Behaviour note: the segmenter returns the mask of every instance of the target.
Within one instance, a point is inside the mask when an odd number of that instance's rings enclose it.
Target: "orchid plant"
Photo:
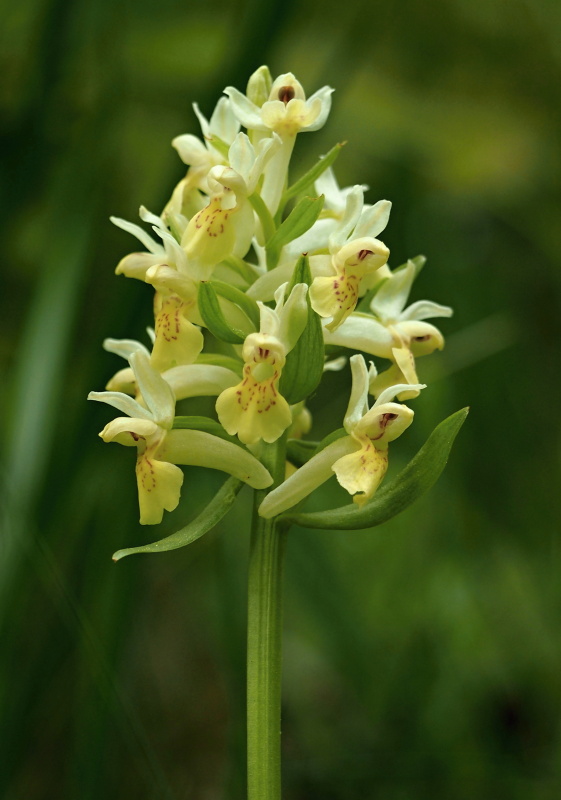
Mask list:
[[[230,509],[244,483],[255,489],[255,511],[251,525],[248,601],[248,800],[280,800],[280,686],[282,557],[290,525],[344,530],[378,525],[400,511],[435,483],[467,411],[458,412],[440,424],[407,468],[380,489],[388,467],[389,445],[413,423],[414,411],[403,402],[414,400],[426,387],[418,379],[416,359],[444,346],[443,333],[425,319],[451,316],[452,309],[427,300],[406,303],[425,258],[418,256],[392,270],[389,249],[378,237],[389,223],[390,202],[365,203],[365,185],[340,188],[332,168],[343,146],[338,143],[293,183],[288,170],[297,135],[320,129],[329,117],[332,89],[324,86],[308,99],[300,82],[290,72],[273,79],[265,66],[251,76],[245,93],[228,86],[209,120],[194,106],[203,136],[179,135],[172,143],[188,170],[159,216],[141,206],[140,217],[146,228],[115,217],[112,222],[138,239],[145,249],[122,257],[115,272],[145,282],[154,292],[154,322],[147,342],[106,339],[104,349],[126,360],[101,392],[91,392],[88,398],[111,405],[125,415],[109,421],[99,435],[105,441],[136,447],[136,469],[141,525],[158,525],[166,512],[177,512],[183,485],[182,464],[224,471],[230,476],[200,515],[163,540],[117,551],[115,561],[132,553],[168,551],[189,544],[215,526]],[[321,391],[324,373],[349,366],[352,373],[347,412],[323,441],[315,441],[308,399]],[[299,506],[328,479],[336,480],[349,496],[348,505],[306,514]],[[188,398],[215,397],[215,414],[205,417],[179,414],[177,405]],[[388,362],[380,374],[370,357]]]

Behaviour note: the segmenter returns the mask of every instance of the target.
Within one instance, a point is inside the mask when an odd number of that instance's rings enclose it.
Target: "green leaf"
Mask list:
[[[239,329],[232,327],[225,318],[220,307],[218,297],[215,290],[209,282],[201,282],[199,286],[198,297],[198,307],[205,324],[214,336],[218,339],[225,342],[233,344],[241,344],[245,341],[246,334]]]
[[[281,199],[280,206],[282,209],[289,200],[298,195],[303,193],[309,189],[325,170],[332,166],[346,142],[342,142],[337,144],[310,169],[285,191]]]
[[[421,449],[401,473],[374,495],[371,501],[360,508],[353,503],[334,510],[310,513],[285,514],[280,517],[288,523],[310,528],[324,529],[353,530],[362,529],[382,524],[398,514],[431,488],[438,478],[447,462],[453,442],[467,416],[469,409],[465,408],[447,418],[436,427]]]
[[[314,198],[306,197],[301,199],[289,215],[265,244],[268,270],[274,268],[278,263],[282,248],[288,243],[297,238],[311,228],[318,218],[324,205],[324,195]]]
[[[259,329],[260,321],[260,317],[259,308],[255,300],[249,297],[242,291],[234,286],[224,282],[216,280],[212,280],[208,283],[215,291],[219,295],[237,305],[254,325],[255,329]]]
[[[219,422],[204,416],[194,416],[175,416],[173,424],[173,429],[180,429],[197,430],[209,433],[239,446],[244,447],[240,442],[238,438],[228,434]]]
[[[236,478],[229,477],[218,492],[197,518],[180,530],[163,539],[153,543],[141,546],[118,550],[112,557],[113,561],[118,561],[128,555],[139,553],[154,553],[165,552],[183,547],[192,543],[213,528],[226,514],[234,502],[244,483]]]
[[[324,356],[325,350],[321,320],[318,314],[312,308],[307,296],[308,314],[308,320],[305,328],[295,346],[287,356],[286,364],[283,368],[279,386],[280,392],[290,404],[297,403],[307,398],[316,388],[321,380],[323,374]],[[288,294],[297,283],[311,284],[312,277],[307,256],[301,256],[297,261],[293,274],[291,283],[288,289]]]

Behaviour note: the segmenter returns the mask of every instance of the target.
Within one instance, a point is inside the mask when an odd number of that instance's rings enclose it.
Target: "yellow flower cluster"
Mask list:
[[[407,306],[407,298],[424,259],[416,258],[391,271],[387,246],[378,238],[388,223],[391,205],[387,200],[366,204],[363,185],[339,188],[332,167],[341,146],[335,147],[294,184],[289,181],[290,160],[298,134],[321,129],[330,113],[332,89],[324,86],[308,98],[294,74],[286,73],[273,80],[265,66],[250,77],[246,93],[228,86],[208,121],[194,105],[203,138],[186,133],[172,142],[188,170],[159,216],[141,207],[140,218],[151,230],[116,217],[111,221],[136,237],[146,249],[124,256],[115,272],[147,283],[155,290],[154,319],[150,347],[133,340],[106,340],[105,348],[129,362],[111,378],[104,392],[91,392],[89,398],[111,404],[126,415],[109,422],[100,435],[105,440],[135,446],[141,524],[155,524],[178,505],[184,475],[177,465],[192,464],[222,470],[261,490],[273,482],[260,460],[260,442],[273,443],[288,431],[295,437],[309,432],[310,417],[304,403],[325,370],[345,367],[348,357],[324,364],[325,344],[349,353],[352,376],[351,398],[344,422],[345,433],[296,469],[293,464],[287,480],[266,496],[259,513],[270,518],[295,504],[333,474],[359,505],[369,500],[386,472],[388,443],[401,434],[414,418],[412,410],[398,402],[416,397],[424,387],[417,378],[415,359],[443,346],[442,333],[425,319],[452,314],[450,308],[422,300]],[[216,396],[216,418],[177,417],[176,403],[195,396]],[[379,375],[359,352],[391,362]]]

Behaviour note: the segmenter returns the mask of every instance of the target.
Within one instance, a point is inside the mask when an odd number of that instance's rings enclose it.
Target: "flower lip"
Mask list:
[[[396,413],[386,412],[381,415],[378,421],[378,424],[380,428],[380,432],[377,436],[369,437],[371,441],[375,441],[381,438],[384,434],[387,426],[400,416]]]
[[[294,86],[286,85],[281,87],[278,91],[278,99],[284,103],[285,105],[295,97],[295,91]]]

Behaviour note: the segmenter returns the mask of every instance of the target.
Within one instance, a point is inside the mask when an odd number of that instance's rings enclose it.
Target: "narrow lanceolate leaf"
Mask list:
[[[372,500],[361,508],[353,503],[340,508],[321,512],[292,514],[288,512],[280,517],[287,522],[304,527],[323,529],[357,530],[382,524],[398,514],[431,488],[440,475],[446,464],[454,440],[467,416],[469,409],[465,408],[450,416],[437,426],[418,453],[400,474],[375,494]]]
[[[259,327],[260,319],[259,308],[255,300],[249,297],[242,291],[234,286],[218,280],[213,280],[208,283],[215,291],[219,295],[237,305],[254,325],[257,331]]]
[[[198,304],[199,310],[205,324],[214,336],[220,340],[232,344],[243,344],[246,334],[242,331],[233,327],[227,322],[221,309],[216,291],[208,282],[201,282],[199,287],[198,296]]]
[[[237,495],[244,484],[238,479],[232,477],[227,479],[219,491],[196,519],[177,532],[156,542],[141,546],[118,550],[112,557],[115,562],[126,556],[137,553],[152,553],[165,552],[183,547],[195,541],[214,527],[225,515],[233,504]]]
[[[292,198],[307,191],[321,175],[327,169],[332,166],[346,142],[342,142],[337,144],[310,169],[285,191],[282,197],[280,206],[282,207]]]
[[[320,316],[312,309],[308,296],[307,300],[308,310],[308,320],[303,332],[292,350],[288,355],[282,373],[279,387],[282,394],[290,404],[298,403],[308,397],[317,387],[322,377],[323,372],[325,348]],[[298,283],[311,284],[312,278],[307,256],[301,256],[295,266],[289,291]]]
[[[325,197],[321,195],[316,198],[306,197],[299,201],[287,218],[281,224],[265,245],[268,269],[274,268],[278,263],[281,251],[284,246],[304,233],[316,222],[323,207]]]

